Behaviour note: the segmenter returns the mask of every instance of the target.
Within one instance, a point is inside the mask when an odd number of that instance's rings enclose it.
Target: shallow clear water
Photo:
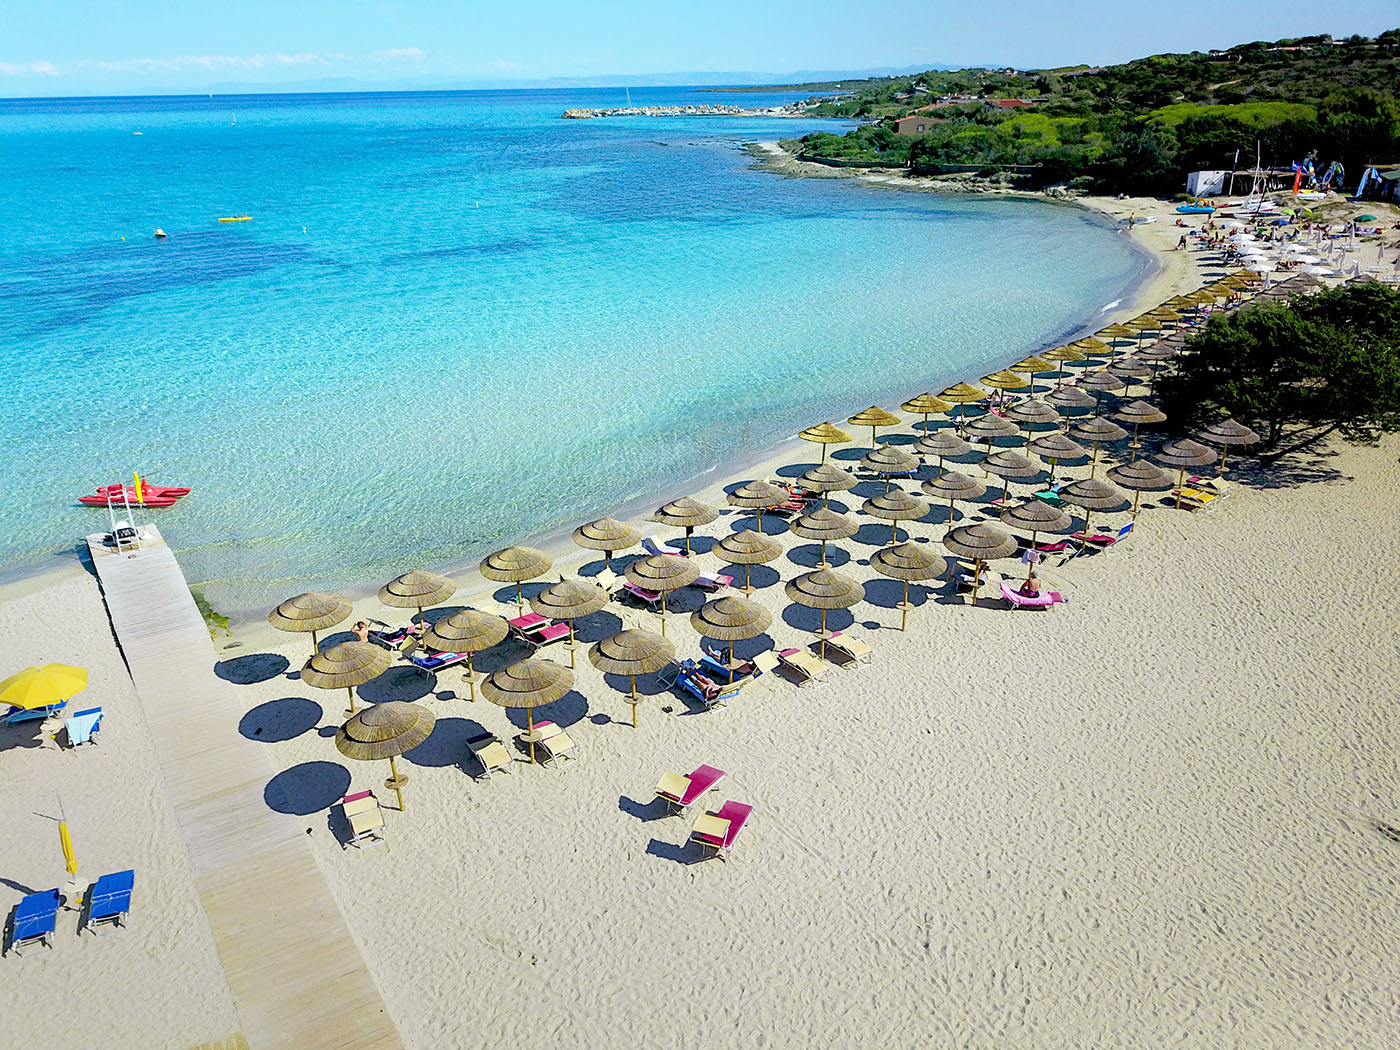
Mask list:
[[[614,509],[629,500],[767,446],[814,422],[981,374],[1075,329],[1140,275],[1145,262],[1101,221],[1078,209],[1026,201],[953,199],[752,173],[739,142],[799,135],[821,122],[708,118],[560,121],[566,106],[620,104],[619,90],[405,95],[0,102],[0,356],[0,426],[14,499],[0,504],[0,571],[43,563],[107,520],[103,512],[78,508],[75,497],[138,470],[156,482],[196,488],[177,508],[153,515],[216,606],[237,611],[263,607],[300,590],[378,581],[412,566],[453,563]],[[636,103],[750,98],[661,89],[631,93]],[[253,221],[221,225],[216,217],[244,213]]]

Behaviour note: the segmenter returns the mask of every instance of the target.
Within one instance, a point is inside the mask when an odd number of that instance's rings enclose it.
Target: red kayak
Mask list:
[[[175,487],[155,485],[143,481],[143,494],[154,498],[172,498],[177,499],[190,493],[191,489],[187,487]],[[100,496],[104,496],[109,493],[118,494],[122,491],[124,486],[119,483],[97,487],[95,491]],[[125,486],[126,491],[134,494],[133,486]]]
[[[108,507],[110,501],[113,505],[121,506],[125,503],[148,508],[160,508],[174,506],[177,501],[175,497],[153,495],[148,491],[143,493],[143,499],[137,500],[134,489],[128,488],[125,493],[125,501],[122,500],[122,493],[118,491],[96,495],[87,495],[79,497],[79,502],[85,506]]]

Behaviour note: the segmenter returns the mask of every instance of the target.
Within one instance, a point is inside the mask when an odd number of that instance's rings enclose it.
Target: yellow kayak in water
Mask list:
[[[242,216],[224,217],[218,218],[218,221],[224,223],[250,221],[251,216],[247,215],[240,215]]]

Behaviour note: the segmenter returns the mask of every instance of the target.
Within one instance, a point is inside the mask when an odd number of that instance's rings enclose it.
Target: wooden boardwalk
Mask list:
[[[176,558],[151,525],[150,536],[135,555],[119,555],[102,546],[100,534],[87,539],[115,633],[141,701],[249,1050],[324,1048],[328,1050],[397,1050],[404,1045],[305,840],[304,820],[274,812],[264,801],[264,788],[275,772],[264,747],[239,735],[240,701],[231,686],[214,673],[217,656]]]

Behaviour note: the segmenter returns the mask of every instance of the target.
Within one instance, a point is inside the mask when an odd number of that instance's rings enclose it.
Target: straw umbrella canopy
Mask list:
[[[834,491],[849,491],[859,483],[857,478],[849,472],[833,464],[824,464],[812,468],[802,475],[800,480],[803,487],[812,491],[824,493],[824,503],[829,505],[829,492]]]
[[[524,601],[520,582],[540,577],[552,568],[552,559],[542,551],[530,547],[516,546],[492,553],[480,562],[479,569],[481,575],[487,579],[499,582],[514,582],[517,590],[517,603],[523,607]]]
[[[959,383],[943,391],[939,396],[943,399],[959,406],[981,402],[987,398],[987,392],[965,382]],[[960,411],[958,416],[959,420],[962,414]]]
[[[684,529],[686,550],[690,554],[690,540],[694,528],[711,523],[716,520],[719,514],[718,510],[690,497],[682,497],[659,508],[653,517],[659,523]]]
[[[670,591],[677,590],[695,582],[699,575],[699,569],[687,559],[663,554],[633,560],[626,569],[625,576],[633,585],[644,590],[661,594],[661,634],[665,635],[666,596]]]
[[[901,420],[901,418],[877,406],[872,406],[854,415],[847,420],[848,424],[856,426],[869,426],[872,431],[872,451],[875,446],[875,434],[877,428],[897,425]]]
[[[355,714],[336,731],[335,740],[336,749],[347,758],[370,761],[389,758],[392,776],[385,781],[385,787],[394,791],[397,797],[399,811],[404,812],[402,789],[409,779],[397,773],[395,758],[423,743],[432,733],[436,720],[434,714],[427,708],[413,703],[394,701],[370,706]]]
[[[762,509],[777,507],[791,499],[791,493],[769,482],[761,480],[747,481],[727,496],[728,502],[734,506],[756,510],[757,531],[762,534]]]
[[[931,393],[925,392],[900,405],[903,411],[913,414],[922,415],[924,419],[924,432],[928,432],[928,419],[931,414],[949,411],[954,407],[952,402]]]
[[[1077,412],[1083,413],[1096,407],[1097,403],[1096,399],[1080,388],[1072,385],[1063,385],[1057,387],[1046,395],[1045,400],[1060,411],[1066,414]]]
[[[887,445],[875,448],[863,457],[861,463],[873,471],[885,475],[886,491],[889,490],[892,473],[906,474],[916,472],[920,464],[917,457],[900,447]]]
[[[727,643],[730,681],[733,681],[733,642],[757,637],[765,632],[771,624],[772,614],[764,607],[746,598],[730,595],[709,601],[690,616],[692,627],[702,636]]]
[[[1090,533],[1090,515],[1095,510],[1108,510],[1122,507],[1128,502],[1121,492],[1109,482],[1094,478],[1077,480],[1061,488],[1058,494],[1064,502],[1080,507],[1084,513],[1084,525],[1082,536],[1081,550],[1087,547],[1087,538]]]
[[[575,656],[574,621],[597,612],[608,604],[609,595],[603,588],[594,583],[576,579],[563,579],[545,588],[530,601],[531,610],[540,615],[567,622],[569,629],[570,668],[575,667]]]
[[[1194,469],[1214,462],[1215,458],[1214,450],[1188,438],[1166,443],[1154,458],[1158,464],[1178,469],[1176,507],[1180,510],[1181,500],[1180,489],[1184,481],[1186,468]]]
[[[913,447],[917,453],[936,456],[939,461],[939,474],[942,475],[944,467],[943,461],[946,457],[967,455],[972,449],[971,445],[952,431],[944,429],[932,434],[924,434]]]
[[[902,520],[912,520],[921,518],[927,514],[930,508],[927,502],[896,487],[864,501],[863,510],[872,516],[892,521],[892,543],[897,541],[898,522]]]
[[[1059,363],[1059,367],[1056,382],[1057,388],[1062,381],[1064,366],[1067,362],[1082,362],[1088,357],[1085,353],[1071,346],[1065,345],[1042,352],[1039,356],[1045,359]]]
[[[822,445],[822,462],[825,462],[827,451],[826,446],[830,444],[842,444],[852,442],[853,436],[829,422],[824,422],[802,430],[798,435],[801,439]]]
[[[1116,392],[1126,388],[1127,382],[1122,378],[1105,369],[1087,373],[1079,377],[1076,384],[1082,390],[1093,391],[1095,399],[1095,410],[1097,415],[1100,408],[1102,392]]]
[[[1021,424],[1025,424],[1026,430],[1025,440],[1029,443],[1035,426],[1042,425],[1058,424],[1061,418],[1060,412],[1043,399],[1032,398],[1012,406],[1006,412],[1007,417]]]
[[[307,592],[284,601],[268,614],[268,621],[275,628],[283,631],[297,633],[308,633],[312,634],[313,654],[317,649],[316,632],[340,623],[348,617],[352,609],[351,603],[341,596],[314,592]]]
[[[1034,551],[1039,532],[1066,533],[1074,530],[1073,520],[1070,515],[1040,499],[1031,499],[1023,503],[1004,509],[999,519],[1009,527],[1031,532],[1030,549]],[[1028,581],[1032,570],[1028,569]]]
[[[944,546],[956,556],[973,559],[975,563],[972,605],[976,605],[980,589],[981,575],[984,562],[991,560],[1015,556],[1019,550],[1019,545],[1013,537],[998,526],[984,522],[980,522],[952,529],[943,539]]]
[[[1092,336],[1088,336],[1075,341],[1068,345],[1090,356],[1099,356],[1106,353],[1111,355],[1114,349],[1102,340]]]
[[[639,531],[631,526],[610,517],[606,517],[587,523],[574,530],[573,539],[576,545],[586,549],[603,551],[605,555],[605,567],[609,569],[611,556],[614,552],[626,550],[640,543],[641,535]]]
[[[474,653],[490,649],[504,640],[509,631],[509,626],[503,617],[468,608],[441,619],[425,632],[422,640],[424,645],[441,652],[458,652],[467,654],[467,670],[466,679],[469,685],[469,699],[475,700],[472,660]]]
[[[526,708],[527,714],[528,737],[531,763],[535,762],[533,708],[551,703],[566,695],[574,686],[573,672],[559,664],[540,658],[530,658],[492,672],[482,681],[482,697],[497,705],[508,708]]]
[[[458,586],[456,582],[442,575],[427,571],[414,569],[390,581],[379,590],[378,597],[381,604],[393,608],[416,608],[419,614],[420,628],[425,631],[427,627],[423,612],[425,608],[442,603],[456,593]]]
[[[829,540],[833,541],[848,538],[858,532],[859,526],[846,516],[823,507],[801,516],[792,523],[791,530],[794,534],[805,539],[818,540],[821,544],[821,556],[820,567],[828,567],[826,556],[826,544]]]
[[[1056,371],[1056,365],[1051,361],[1037,355],[1032,355],[1009,367],[1010,371],[1028,374],[1033,377],[1037,374],[1047,373]]]
[[[313,655],[300,671],[300,679],[308,685],[322,689],[346,688],[350,701],[348,714],[356,713],[353,688],[375,679],[392,665],[393,655],[389,650],[370,642],[352,641],[338,644]]]
[[[1020,428],[1016,423],[1002,416],[986,413],[965,426],[965,432],[970,439],[987,443],[989,452],[992,442],[998,438],[1020,435]]]
[[[1159,408],[1147,402],[1138,400],[1119,407],[1110,417],[1121,423],[1131,423],[1133,427],[1130,447],[1134,452],[1137,447],[1138,429],[1140,425],[1152,425],[1167,421],[1167,416]]]
[[[636,689],[636,675],[651,674],[670,664],[675,658],[675,646],[664,637],[643,630],[629,629],[594,644],[589,651],[589,660],[604,674],[625,674],[630,678],[631,688],[632,726],[637,729],[637,707],[640,701]]]
[[[1003,493],[997,502],[1005,502],[1009,485],[1009,480],[1013,478],[1027,478],[1040,473],[1041,468],[1019,451],[1008,449],[994,453],[986,457],[983,464],[988,473],[1002,477],[1004,482]]]
[[[981,383],[991,388],[1004,391],[1011,390],[1023,389],[1031,385],[1031,381],[1011,370],[1002,370],[982,378]]]
[[[1257,443],[1261,439],[1257,433],[1231,418],[1226,418],[1199,431],[1195,436],[1202,441],[1222,447],[1219,471],[1223,473],[1227,469],[1225,465],[1229,449],[1233,446],[1246,447]]]
[[[903,581],[903,599],[899,605],[901,612],[901,631],[907,630],[907,616],[910,606],[908,599],[909,582],[918,582],[936,577],[943,569],[943,559],[936,555],[927,544],[905,543],[882,548],[870,557],[870,566],[881,575]]]
[[[1092,444],[1094,448],[1091,471],[1091,478],[1096,475],[1097,455],[1102,444],[1120,441],[1128,436],[1128,432],[1122,427],[1108,419],[1096,416],[1077,421],[1069,430],[1069,435],[1076,441]]]
[[[969,501],[980,497],[986,493],[986,486],[980,481],[957,471],[948,471],[935,478],[923,482],[921,487],[924,492],[940,500],[947,499],[949,504],[948,527],[951,531],[953,519],[953,505],[955,500]]]
[[[1107,477],[1112,481],[1126,488],[1134,490],[1134,497],[1132,510],[1133,518],[1136,521],[1141,491],[1158,491],[1173,487],[1171,477],[1168,473],[1149,461],[1142,459],[1137,459],[1125,465],[1116,466],[1107,471]]]
[[[828,569],[818,569],[795,578],[786,585],[785,592],[790,600],[805,607],[819,609],[821,613],[821,625],[819,636],[821,643],[821,657],[825,659],[826,623],[827,610],[851,607],[864,599],[864,587],[854,580]]]
[[[1087,451],[1061,431],[1057,430],[1039,436],[1028,443],[1027,449],[1049,464],[1050,468],[1050,480],[1053,485],[1055,468],[1060,460],[1076,459],[1090,455]]]
[[[784,548],[778,541],[752,530],[745,530],[722,537],[714,546],[712,553],[724,558],[730,564],[745,566],[745,593],[751,593],[750,567],[755,564],[764,564],[774,560],[782,554]]]

